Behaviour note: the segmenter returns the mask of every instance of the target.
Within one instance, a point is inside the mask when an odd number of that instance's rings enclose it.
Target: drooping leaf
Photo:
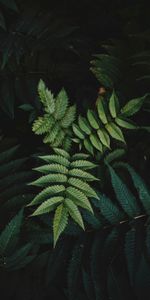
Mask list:
[[[54,218],[53,221],[53,226],[54,242],[54,248],[56,245],[56,243],[58,239],[61,234],[65,229],[67,225],[68,220],[68,216],[67,209],[62,205],[64,204],[60,204],[57,208],[55,212]]]
[[[60,203],[64,200],[64,198],[60,196],[56,196],[54,197],[53,197],[45,201],[33,212],[32,216],[42,215],[43,214],[48,213],[56,207],[54,206]]]
[[[103,97],[99,97],[97,101],[97,108],[99,117],[101,121],[104,125],[108,123],[106,109],[105,111],[105,106]]]
[[[111,136],[115,139],[123,142],[124,144],[125,142],[125,140],[123,134],[121,130],[115,123],[111,122],[107,124],[106,123],[105,127],[108,132],[110,135]]]
[[[82,217],[80,212],[76,204],[73,204],[75,203],[71,200],[67,198],[65,200],[65,206],[68,212],[74,221],[79,224],[79,226],[83,229],[84,229],[84,225]]]
[[[81,116],[79,116],[78,121],[80,127],[83,132],[89,135],[91,134],[91,128],[87,120],[85,120],[87,119]]]
[[[134,124],[129,120],[124,119],[119,117],[115,118],[115,120],[116,124],[120,126],[121,127],[122,127],[126,129],[138,129],[138,126]]]
[[[109,102],[109,110],[112,117],[115,118],[117,117],[119,110],[119,103],[118,98],[114,90],[113,89],[113,93],[111,95]]]
[[[133,115],[138,112],[141,108],[144,102],[146,97],[148,96],[146,95],[145,95],[142,97],[133,99],[128,102],[121,110],[122,115],[128,117]]]
[[[99,125],[95,112],[89,109],[88,109],[87,113],[87,117],[90,124],[92,128],[97,129],[95,130],[99,129]]]

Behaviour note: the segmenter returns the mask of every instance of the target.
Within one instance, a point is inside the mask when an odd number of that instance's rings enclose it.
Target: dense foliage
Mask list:
[[[46,1],[0,0],[0,38],[1,42],[0,63],[0,177],[0,292],[3,299],[20,300],[42,299],[79,300],[141,300],[146,299],[150,292],[150,182],[149,178],[150,156],[150,124],[149,120],[150,104],[150,46],[149,15],[144,1],[99,1],[83,0],[78,3],[74,1]]]

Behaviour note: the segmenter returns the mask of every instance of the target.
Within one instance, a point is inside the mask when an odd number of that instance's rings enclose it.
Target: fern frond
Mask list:
[[[72,156],[72,161],[80,160],[84,160],[85,158],[85,161],[88,157],[89,159],[89,155],[84,153],[77,153]]]
[[[68,152],[62,149],[58,148],[55,148],[53,149],[56,154],[64,157],[67,159],[70,159],[70,156]]]
[[[67,128],[71,126],[75,119],[76,111],[76,105],[72,105],[74,106],[70,106],[67,110],[62,120],[61,121],[61,125],[63,128]]]
[[[43,142],[46,143],[51,143],[49,144],[54,143],[55,140],[57,136],[57,135],[59,132],[59,130],[60,128],[58,123],[54,124],[54,125],[50,131],[51,132],[47,132],[49,133],[44,137]]]
[[[72,199],[75,203],[75,204],[80,206],[88,210],[93,213],[93,210],[89,201],[85,194],[76,188],[72,187],[68,187],[66,190],[67,197],[70,199]]]
[[[38,86],[38,91],[40,98],[42,104],[43,104],[46,114],[45,114],[34,121],[32,129],[37,134],[47,134],[43,139],[44,143],[50,144],[52,148],[63,146],[64,149],[69,150],[70,146],[71,137],[72,131],[71,126],[75,119],[76,109],[75,105],[68,107],[68,97],[66,91],[63,89],[59,92],[56,98],[54,98],[53,94],[47,89],[44,82],[41,79]]]
[[[49,116],[45,115],[44,117],[40,117],[36,120],[34,122],[32,127],[33,133],[34,131],[37,135],[41,135],[48,132],[50,129],[51,131],[51,129],[55,122],[53,117],[51,116]]]
[[[62,146],[66,151],[69,151],[71,147],[72,143],[72,141],[70,137],[68,136],[66,136],[63,141]]]
[[[55,246],[57,241],[62,232],[64,231],[67,225],[68,221],[68,213],[67,209],[62,205],[64,204],[60,204],[57,208],[55,212],[53,223],[54,242],[54,248]]]
[[[40,97],[41,103],[43,103],[46,112],[52,114],[54,112],[55,108],[55,103],[53,95],[46,87],[44,82],[42,81],[44,80],[40,80],[38,87],[38,92]]]
[[[36,180],[31,183],[30,184],[30,185],[41,186],[45,186],[51,183],[63,183],[67,182],[67,176],[62,174],[47,174],[49,175],[45,175]]]
[[[91,169],[96,167],[96,164],[95,164],[91,162],[86,160],[82,160],[78,159],[79,160],[76,160],[72,162],[71,163],[71,167],[74,168],[80,168],[86,170],[87,169]]]
[[[49,163],[53,162],[54,163],[60,164],[66,167],[69,167],[70,162],[69,161],[69,160],[64,157],[60,155],[48,155],[44,156],[40,156],[38,157],[45,161]]]
[[[70,179],[69,177],[68,183],[73,186],[84,192],[85,194],[86,195],[90,197],[93,197],[97,198],[97,194],[96,193],[90,186],[90,185],[83,181],[83,180],[71,177]]]
[[[50,186],[41,191],[29,204],[28,206],[30,206],[38,204],[38,203],[43,201],[50,197],[63,192],[65,191],[65,186],[61,185],[54,185]]]
[[[81,170],[77,168],[69,170],[69,174],[68,172],[69,175],[74,177],[78,177],[82,179],[87,181],[91,181],[98,180],[96,177],[89,173],[85,171]]]
[[[63,88],[59,93],[56,98],[55,107],[55,111],[54,116],[56,120],[61,120],[64,116],[68,106],[68,97],[66,92]]]
[[[34,215],[44,214],[56,209],[56,203],[60,201],[62,205],[62,209],[60,207],[60,212],[64,208],[66,208],[65,212],[66,220],[68,220],[68,214],[73,218],[75,222],[79,224],[82,228],[84,227],[82,217],[80,212],[78,206],[83,208],[92,213],[94,213],[88,197],[98,197],[96,193],[92,187],[86,182],[89,181],[97,180],[97,178],[84,170],[94,168],[96,165],[87,160],[87,155],[83,154],[76,154],[72,157],[65,151],[58,148],[53,150],[58,154],[42,156],[40,158],[45,161],[49,163],[49,164],[36,168],[35,170],[47,174],[30,183],[30,185],[43,186],[47,186],[27,205],[30,206],[35,205],[41,203],[38,207],[33,214]],[[54,244],[55,244],[59,236],[64,229],[61,231],[58,223],[58,233],[59,234],[55,233],[55,239]],[[85,158],[86,156],[86,161],[79,158]],[[60,224],[61,222],[61,215],[60,217]]]
[[[54,148],[62,145],[63,142],[66,134],[65,133],[62,129],[61,129],[60,128],[54,140],[53,145]]]
[[[48,173],[57,173],[66,174],[68,171],[68,169],[64,166],[60,164],[47,164],[49,165],[44,165],[40,167],[35,168],[34,170],[39,171],[39,172],[47,174]]]
[[[55,208],[55,204],[56,205],[60,203],[64,200],[64,198],[60,196],[56,196],[54,197],[53,197],[45,201],[33,212],[32,216],[34,216],[44,214],[49,212]]]
[[[82,217],[80,212],[76,204],[71,200],[66,198],[65,201],[65,207],[66,207],[69,214],[76,223],[78,223],[81,228],[84,229],[84,225]]]

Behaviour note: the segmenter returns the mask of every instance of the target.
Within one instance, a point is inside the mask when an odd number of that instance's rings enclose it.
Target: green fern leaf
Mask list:
[[[82,131],[78,125],[74,124],[73,125],[73,131],[76,136],[80,139],[84,139],[85,137],[84,133]]]
[[[60,155],[66,158],[66,159],[70,159],[70,156],[68,152],[62,149],[58,148],[55,148],[53,149],[56,154],[59,155]]]
[[[90,197],[94,197],[97,198],[97,194],[96,193],[89,185],[90,184],[88,184],[82,180],[75,178],[71,177],[70,179],[69,177],[68,183],[73,186],[84,192],[84,194]]]
[[[105,129],[100,129],[100,127],[97,131],[97,134],[99,138],[103,145],[110,149],[110,140],[109,136],[106,131]]]
[[[48,213],[53,210],[54,210],[55,206],[60,203],[64,200],[64,198],[60,196],[56,196],[54,197],[53,197],[45,201],[33,212],[32,216],[35,216],[43,214]]]
[[[104,125],[108,123],[107,117],[106,114],[104,102],[103,97],[100,96],[97,101],[97,109],[99,117],[99,118],[102,122]]]
[[[46,200],[48,199],[46,198],[50,198],[50,197],[63,192],[65,191],[65,187],[62,185],[53,185],[51,186],[50,186],[41,191],[27,206],[30,206],[38,204],[38,203],[43,201]]]
[[[44,108],[45,106],[45,111],[50,114],[53,114],[55,110],[55,101],[53,95],[46,87],[44,82],[42,81],[44,80],[40,80],[38,87],[38,91],[40,98],[42,104],[43,102]]]
[[[96,167],[96,164],[93,163],[89,161],[85,160],[80,160],[81,159],[71,162],[70,167],[73,168],[80,168],[85,170],[87,169],[91,169]]]
[[[73,155],[72,158],[73,162],[75,160],[81,160],[89,158],[89,155],[84,153],[77,153]]]
[[[64,140],[66,133],[61,129],[59,129],[59,130],[52,145],[52,147],[60,147],[62,144]]]
[[[75,204],[80,206],[86,209],[92,213],[93,213],[93,210],[90,203],[88,199],[84,194],[85,193],[83,193],[77,189],[73,187],[69,187],[66,189],[66,193],[68,198],[73,200]]]
[[[45,175],[34,181],[29,184],[30,185],[41,186],[45,186],[52,183],[63,183],[67,182],[67,176],[62,174],[48,174],[50,175]]]
[[[54,248],[56,245],[56,243],[58,239],[61,234],[65,229],[67,225],[68,221],[68,214],[67,209],[62,205],[64,204],[60,204],[57,208],[54,216],[53,223],[53,227],[54,243]]]
[[[99,123],[96,115],[95,112],[89,109],[88,109],[87,113],[87,117],[90,124],[92,128],[93,128],[97,130],[99,129]]]
[[[61,120],[64,116],[67,109],[68,103],[68,97],[66,91],[65,92],[64,87],[59,93],[57,96],[55,104],[55,111],[54,115],[56,120]]]
[[[67,110],[65,114],[63,119],[61,121],[61,123],[60,123],[63,128],[67,128],[70,127],[73,122],[74,122],[76,113],[76,105],[72,105],[74,106],[70,106]]]
[[[122,115],[127,116],[125,117],[131,116],[138,112],[141,108],[147,95],[144,96],[139,98],[137,98],[133,99],[128,102],[121,110]]]
[[[119,108],[119,103],[118,98],[114,90],[113,91],[113,92],[110,98],[109,103],[109,109],[110,113],[113,118],[116,118],[118,114],[120,109]]]
[[[123,128],[128,129],[134,130],[139,128],[138,127],[138,126],[134,124],[130,120],[121,118],[122,117],[119,117],[115,118],[115,120],[116,124]]]
[[[89,135],[91,134],[91,128],[87,120],[85,120],[87,119],[81,116],[79,116],[78,121],[79,126],[83,132]]]
[[[66,198],[65,201],[65,205],[67,209],[68,212],[72,218],[83,230],[85,229],[84,226],[83,220],[80,212],[77,206],[77,205],[74,204],[72,200]]]
[[[45,116],[43,117],[38,117],[38,119],[34,121],[32,128],[33,132],[34,132],[38,135],[41,135],[49,131],[49,129],[50,131],[55,122],[53,117],[51,116]]]
[[[50,132],[47,134],[43,140],[44,143],[53,143],[56,137],[59,132],[60,127],[58,123],[55,123],[55,124],[52,128]]]
[[[91,134],[90,137],[90,141],[93,146],[99,151],[102,152],[103,148],[102,150],[102,145],[98,138],[95,134]]]
[[[94,155],[94,152],[93,147],[91,143],[88,138],[86,139],[84,139],[84,146],[87,151],[91,154]]]
[[[68,173],[68,169],[64,166],[59,164],[47,164],[49,165],[44,165],[40,167],[34,168],[34,170],[38,171],[45,174],[50,173],[57,173],[66,174]]]
[[[66,136],[63,141],[63,142],[62,146],[64,150],[69,151],[71,147],[72,141],[70,137]]]
[[[70,163],[69,160],[64,157],[60,155],[48,155],[44,156],[40,156],[38,157],[45,161],[49,163],[51,163],[51,162],[60,164],[66,167],[69,167]]]
[[[111,122],[107,124],[106,123],[105,127],[108,132],[110,135],[111,136],[115,139],[123,142],[124,144],[125,142],[125,140],[123,134],[121,130],[115,123]]]
[[[84,180],[89,181],[98,180],[96,177],[89,173],[85,171],[81,170],[77,168],[69,170],[68,174],[70,175],[68,176],[78,177]]]

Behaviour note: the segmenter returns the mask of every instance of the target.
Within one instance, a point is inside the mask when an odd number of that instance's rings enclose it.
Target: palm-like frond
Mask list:
[[[87,111],[87,118],[80,116],[78,118],[78,124],[73,124],[73,129],[75,136],[79,139],[75,142],[79,143],[80,147],[84,147],[87,151],[94,155],[97,151],[102,154],[107,150],[110,150],[114,141],[119,142],[123,148],[126,143],[124,133],[123,131],[132,130],[136,130],[141,128],[133,122],[130,117],[138,112],[141,108],[144,103],[145,99],[147,98],[148,94],[142,97],[136,98],[129,101],[121,108],[121,104],[117,95],[114,90],[111,95],[108,97],[99,96],[96,103],[96,109]]]
[[[43,166],[35,169],[46,174],[30,184],[45,187],[43,191],[38,194],[29,205],[41,205],[34,211],[33,215],[39,215],[47,213],[53,210],[56,210],[53,222],[54,240],[54,245],[55,245],[61,233],[63,232],[67,225],[69,215],[73,220],[83,228],[84,226],[82,216],[78,207],[81,207],[93,213],[91,205],[88,198],[97,196],[93,188],[89,185],[88,181],[90,182],[97,179],[93,175],[89,173],[88,169],[94,168],[95,166],[91,161],[79,159],[85,156],[83,154],[77,155],[77,154],[71,157],[65,150],[57,149],[53,148],[56,154],[47,156],[39,157],[45,161],[46,160],[49,164]]]

